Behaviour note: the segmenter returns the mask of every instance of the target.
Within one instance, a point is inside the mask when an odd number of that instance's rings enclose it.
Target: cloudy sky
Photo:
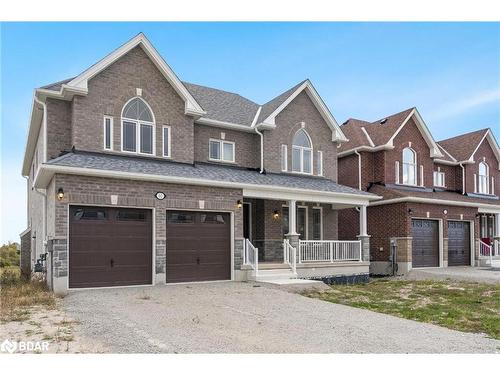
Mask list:
[[[416,105],[437,140],[485,127],[492,128],[496,136],[500,138],[500,23],[159,23],[2,23],[1,28],[1,202],[0,243],[18,240],[18,234],[26,228],[26,184],[20,173],[34,88],[75,76],[142,30],[182,80],[237,92],[259,103],[263,103],[305,78],[310,78],[340,124],[350,117],[374,120]]]

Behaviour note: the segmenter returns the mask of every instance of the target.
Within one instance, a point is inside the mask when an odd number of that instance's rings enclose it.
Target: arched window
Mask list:
[[[292,150],[292,171],[297,172],[311,174],[312,172],[312,143],[310,137],[304,129],[299,129],[295,134],[293,139]]]
[[[416,154],[414,150],[408,147],[403,150],[403,184],[413,185],[417,185],[417,165]]]
[[[480,162],[479,164],[478,185],[478,192],[482,194],[489,194],[489,166],[484,162]]]
[[[122,151],[145,154],[153,154],[155,146],[155,122],[153,112],[147,103],[142,98],[136,97],[129,100],[124,106],[122,110]]]

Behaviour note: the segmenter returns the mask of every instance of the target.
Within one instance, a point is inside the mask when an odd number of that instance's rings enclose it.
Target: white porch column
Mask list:
[[[296,200],[290,200],[288,201],[289,211],[289,227],[288,234],[286,234],[290,236],[294,235],[297,235],[296,228]]]
[[[500,238],[500,213],[495,213],[494,216],[495,226],[495,230],[494,237],[496,238]]]
[[[359,207],[359,216],[360,228],[359,235],[362,236],[367,236],[367,206],[364,205]]]

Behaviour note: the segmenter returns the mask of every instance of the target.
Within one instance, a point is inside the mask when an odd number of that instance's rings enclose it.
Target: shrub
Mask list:
[[[0,247],[0,267],[19,266],[20,264],[20,248],[19,244],[10,242],[7,244],[5,244]]]

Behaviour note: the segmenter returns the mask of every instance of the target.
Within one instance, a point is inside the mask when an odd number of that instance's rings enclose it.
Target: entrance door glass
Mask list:
[[[296,231],[299,235],[299,239],[305,240],[307,233],[307,208],[303,207],[298,207],[296,213]],[[282,227],[283,239],[289,232],[289,207],[282,207]]]

